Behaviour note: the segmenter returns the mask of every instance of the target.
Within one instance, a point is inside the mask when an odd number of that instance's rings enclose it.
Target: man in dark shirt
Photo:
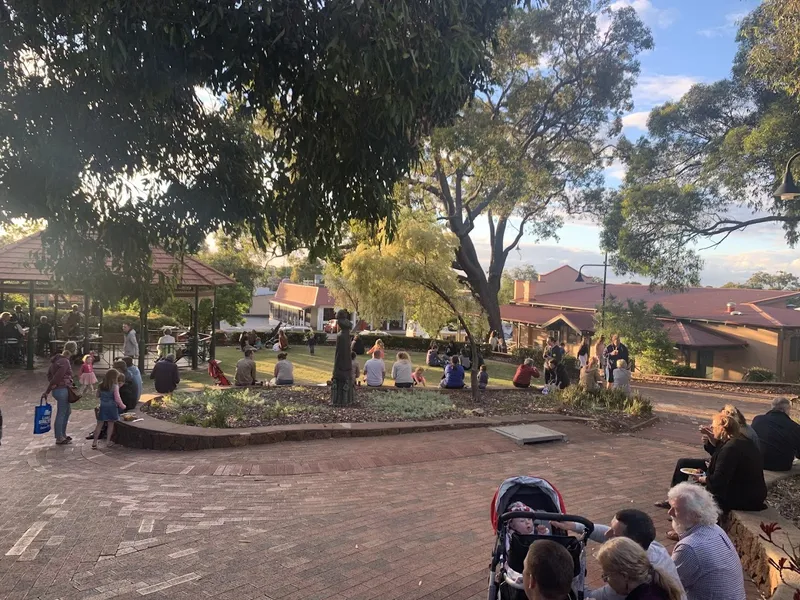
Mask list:
[[[174,355],[170,354],[163,360],[156,362],[150,376],[154,381],[156,391],[162,394],[168,394],[172,393],[180,382],[180,377],[178,367],[175,361]]]
[[[775,471],[787,471],[791,469],[795,457],[800,457],[800,423],[795,422],[790,416],[791,404],[789,400],[781,397],[773,399],[772,410],[763,415],[756,416],[752,421],[751,425],[758,435],[764,462],[764,469]]]

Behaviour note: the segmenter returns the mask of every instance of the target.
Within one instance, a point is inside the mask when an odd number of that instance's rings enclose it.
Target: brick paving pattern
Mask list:
[[[54,446],[52,435],[31,435],[33,406],[44,376],[19,373],[0,387],[5,426],[0,455],[0,599],[238,599],[420,599],[483,600],[493,538],[488,518],[490,498],[504,477],[531,473],[548,478],[564,495],[568,510],[605,524],[620,507],[638,507],[653,515],[661,538],[668,528],[665,512],[651,507],[663,495],[676,458],[697,453],[695,421],[703,416],[702,409],[720,404],[719,398],[693,399],[695,409],[631,436],[609,436],[575,422],[557,422],[547,425],[567,434],[570,442],[524,447],[486,429],[379,437],[290,442],[258,447],[175,453],[115,448],[92,451],[83,437],[94,425],[90,411],[74,411],[68,432],[76,439],[71,446]],[[590,581],[598,584],[599,568],[590,563]],[[751,598],[759,597],[751,585]]]

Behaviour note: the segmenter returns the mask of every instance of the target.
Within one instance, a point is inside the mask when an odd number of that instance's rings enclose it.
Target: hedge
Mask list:
[[[414,352],[427,352],[432,342],[436,342],[440,350],[444,349],[450,341],[442,340],[435,340],[427,338],[389,335],[387,336],[381,336],[366,334],[359,334],[367,349],[373,346],[377,339],[381,339],[387,349],[407,350]],[[491,348],[488,343],[479,343],[478,347],[484,357],[488,357],[491,353]],[[453,345],[458,353],[465,346],[469,346],[468,342],[453,342]]]
[[[122,330],[123,323],[130,323],[139,334],[139,315],[134,313],[112,312],[103,312],[103,338],[110,343],[115,343],[118,339],[120,343],[123,337]],[[164,327],[182,327],[175,318],[159,314],[151,313],[148,317],[148,331],[158,330]],[[52,324],[54,317],[54,310],[51,306],[35,309],[34,319],[37,324],[41,316],[46,316]],[[63,335],[63,321],[70,310],[59,310],[58,314],[59,326],[59,335]],[[99,325],[99,318],[89,315],[89,328],[96,329]]]

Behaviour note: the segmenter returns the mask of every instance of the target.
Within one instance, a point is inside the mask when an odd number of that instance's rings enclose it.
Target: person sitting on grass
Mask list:
[[[293,365],[287,358],[287,353],[281,351],[277,356],[278,361],[277,362],[274,369],[274,377],[271,381],[271,384],[277,386],[288,386],[294,384],[293,371]]]
[[[438,367],[442,366],[442,362],[439,357],[439,350],[438,346],[435,342],[431,342],[430,348],[427,352],[426,357],[426,362],[427,366],[434,367]]]
[[[364,379],[367,386],[372,387],[379,387],[383,385],[385,374],[385,365],[383,359],[383,352],[380,350],[375,350],[372,354],[372,358],[366,361],[364,368]]]
[[[171,394],[177,387],[180,382],[179,370],[173,354],[169,354],[155,364],[149,378],[154,380],[154,387],[157,392],[163,394]]]
[[[478,381],[479,389],[483,390],[487,388],[489,379],[485,364],[482,364],[479,368]]]
[[[424,376],[424,368],[420,367],[417,367],[412,374],[412,378],[414,382],[414,385],[418,385],[422,387],[426,387],[426,380]]]
[[[440,383],[440,388],[449,389],[460,389],[464,388],[465,371],[463,367],[460,363],[457,355],[453,355],[450,359],[450,363],[445,368],[443,377]]]
[[[512,379],[513,387],[522,388],[529,388],[531,384],[531,378],[540,378],[540,371],[534,366],[533,359],[529,358],[526,358],[523,363],[519,365]]]
[[[354,385],[360,385],[360,367],[357,358],[358,354],[354,351],[351,351],[352,373],[352,378]]]
[[[523,585],[525,594],[529,600],[566,600],[571,591],[574,571],[574,562],[569,552],[562,545],[550,540],[538,540],[531,544],[524,561],[523,578]]]
[[[599,362],[597,357],[593,356],[589,360],[587,365],[581,368],[579,382],[579,386],[588,391],[597,391],[602,387],[603,377],[599,369]]]
[[[619,389],[623,391],[629,396],[631,392],[630,386],[631,378],[631,372],[628,368],[627,360],[619,359],[613,372],[613,376],[612,389]]]
[[[410,361],[409,355],[405,352],[402,351],[397,353],[396,357],[396,361],[393,365],[391,374],[392,378],[395,382],[395,387],[402,388],[411,388],[414,383],[412,375],[413,371],[413,367]]]
[[[550,374],[550,378],[545,383],[550,387],[560,389],[564,389],[570,385],[570,379],[565,366],[563,362],[557,362],[553,359],[550,359],[547,363],[547,370]]]
[[[465,370],[470,370],[472,366],[471,353],[469,348],[466,343],[461,348],[459,355],[461,365],[463,366]]]
[[[235,386],[251,386],[256,385],[257,377],[256,368],[256,364],[253,358],[253,350],[250,348],[246,348],[244,352],[244,356],[236,363],[234,380]]]

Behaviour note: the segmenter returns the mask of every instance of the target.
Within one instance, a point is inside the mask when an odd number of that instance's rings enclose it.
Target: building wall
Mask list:
[[[248,314],[254,316],[267,316],[271,313],[270,296],[252,296],[252,303]]]
[[[576,357],[581,344],[581,336],[567,326],[563,326],[550,329],[543,329],[538,327],[527,325],[513,324],[512,329],[514,342],[525,348],[539,347],[543,348],[546,344],[548,337],[552,336],[556,338],[557,343],[566,342],[566,353],[571,356]],[[593,345],[590,341],[590,351],[593,351]]]
[[[800,337],[800,329],[784,329],[781,333],[783,340],[781,347],[780,363],[781,365],[781,380],[789,382],[797,382],[800,378],[800,361],[791,361],[791,356],[790,352],[791,346],[791,339],[794,337]]]
[[[737,349],[722,349],[714,350],[714,360],[713,379],[726,380],[741,380],[746,370],[754,366],[764,367],[774,372],[779,373],[778,348],[779,335],[776,331],[765,329],[738,327],[732,327],[727,325],[703,323],[704,327],[729,335],[734,335],[747,341],[748,347]],[[690,360],[691,367],[697,367],[697,352],[692,350]]]

